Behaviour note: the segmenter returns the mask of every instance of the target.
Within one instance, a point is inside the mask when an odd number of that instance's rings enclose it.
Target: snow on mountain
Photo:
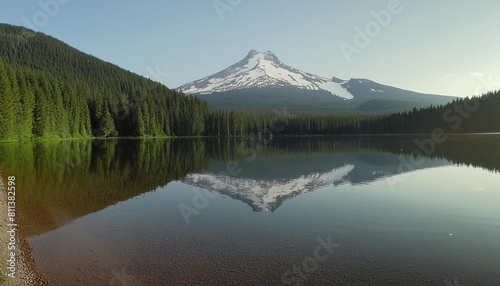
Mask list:
[[[274,211],[285,199],[299,195],[303,193],[313,191],[319,188],[340,182],[354,169],[354,165],[348,164],[325,173],[314,173],[307,175],[303,175],[297,178],[289,180],[259,180],[233,177],[226,175],[218,175],[205,173],[203,174],[190,174],[182,181],[186,184],[218,192],[243,201],[250,205],[254,210],[259,211],[263,210]]]
[[[251,50],[245,58],[237,63],[213,75],[182,85],[178,89],[187,94],[208,94],[216,92],[223,92],[232,90],[265,87],[295,87],[300,89],[313,90],[324,90],[329,92],[333,95],[345,99],[352,99],[353,95],[348,90],[341,85],[347,81],[334,80],[301,71],[283,63],[270,51],[264,52],[259,52],[255,50]]]

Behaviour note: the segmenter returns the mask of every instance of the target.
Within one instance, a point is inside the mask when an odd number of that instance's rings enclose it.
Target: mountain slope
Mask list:
[[[20,27],[0,23],[0,112],[5,115],[6,120],[0,124],[0,140],[8,141],[32,138],[59,138],[100,136],[156,136],[199,135],[204,131],[203,122],[211,111],[205,102],[170,89],[163,85],[82,52],[50,36]],[[18,125],[22,127],[21,133]]]
[[[274,211],[286,201],[292,198],[327,187],[337,186],[345,184],[358,185],[363,185],[380,180],[389,180],[395,174],[405,173],[411,170],[399,171],[401,162],[399,158],[410,159],[405,155],[399,155],[388,153],[379,153],[368,151],[357,151],[359,152],[335,153],[310,153],[302,156],[296,153],[293,157],[285,156],[274,156],[270,158],[257,157],[252,163],[258,168],[265,169],[260,172],[253,170],[244,169],[238,176],[229,176],[211,166],[209,172],[188,174],[182,182],[186,184],[219,193],[248,204],[255,211]],[[439,167],[452,164],[444,159],[435,159],[423,158],[422,163],[415,170]],[[297,168],[297,161],[301,161],[301,168]],[[288,173],[287,165],[292,169],[292,174]]]
[[[177,88],[184,92],[198,97],[208,102],[211,107],[218,109],[228,108],[246,111],[268,111],[273,108],[281,108],[286,106],[290,112],[313,113],[329,113],[333,111],[360,112],[386,112],[407,110],[415,107],[419,108],[434,105],[441,105],[450,102],[454,97],[424,94],[396,88],[381,84],[365,79],[357,79],[343,80],[335,77],[327,78],[304,72],[283,63],[270,51],[262,53],[252,49],[244,59],[213,75],[183,85]]]
[[[206,174],[190,174],[182,181],[189,185],[198,187],[221,193],[242,201],[248,204],[256,211],[263,211],[261,210],[273,211],[277,209],[286,199],[327,186],[334,184],[338,184],[353,170],[354,166],[350,165],[346,165],[336,169],[334,169],[327,173],[316,173],[304,175],[297,178],[286,181],[245,179],[229,176]]]
[[[274,78],[274,86],[239,89],[197,96],[215,101],[207,102],[180,92],[79,51],[52,37],[20,27],[0,24],[0,141],[12,141],[36,138],[75,138],[123,136],[140,137],[185,136],[258,136],[267,133],[277,120],[286,123],[286,128],[280,131],[281,135],[315,135],[397,133],[429,133],[437,126],[443,126],[443,112],[456,111],[458,106],[474,106],[476,100],[460,99],[447,106],[430,108],[386,116],[339,116],[335,114],[327,116],[311,115],[289,117],[283,112],[278,117],[271,109],[276,106],[281,112],[286,105],[288,112],[319,112],[329,113],[333,111],[354,112],[378,111],[387,112],[389,107],[393,109],[407,109],[421,103],[422,95],[411,92],[402,97],[400,90],[365,80],[355,80],[343,81],[332,77],[331,81],[354,96],[351,100],[320,88],[326,79],[288,69],[311,82],[309,86],[296,86],[287,81]],[[489,132],[498,131],[498,120],[494,119],[498,113],[498,93],[482,97],[481,106],[458,130],[455,124],[447,124],[442,128],[451,132]],[[266,114],[254,115],[227,110],[231,105],[235,109],[266,111]],[[445,122],[459,123],[456,114],[448,114]],[[264,65],[256,64],[265,70],[267,62],[274,58],[269,56],[260,58]],[[222,107],[226,110],[211,110],[209,105]],[[267,75],[261,79],[270,79]]]
[[[312,90],[322,90],[330,92],[332,95],[346,99],[352,99],[353,95],[348,92],[345,88],[342,88],[339,82],[335,82],[327,78],[321,77],[301,71],[283,63],[270,51],[262,53],[252,49],[244,59],[222,71],[210,76],[184,85],[178,88],[182,91],[188,94],[208,94],[216,92],[223,92],[238,89],[242,89],[266,87],[294,87],[299,89]]]

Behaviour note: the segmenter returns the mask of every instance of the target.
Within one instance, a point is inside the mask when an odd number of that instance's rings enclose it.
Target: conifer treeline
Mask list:
[[[324,115],[311,115],[294,117],[288,120],[289,122],[282,133],[284,135],[299,135],[303,134],[318,135],[361,134],[424,134],[431,133],[438,129],[448,133],[467,133],[500,132],[500,91],[488,93],[478,97],[455,99],[450,103],[443,106],[431,107],[383,115],[358,115],[346,116]]]
[[[81,52],[52,37],[23,28],[9,25],[0,24],[0,141],[37,138],[58,138],[128,136],[146,137],[173,136],[240,136],[270,133],[286,135],[380,134],[385,133],[428,133],[438,126],[449,132],[487,132],[500,131],[500,122],[497,116],[500,106],[500,96],[498,92],[490,94],[482,99],[461,99],[445,106],[427,108],[400,113],[373,116],[300,115],[288,116],[283,110],[275,114],[245,114],[238,112],[222,110],[211,110],[205,102],[195,97],[186,96],[159,83],[130,72]]]
[[[35,137],[76,137],[89,136],[91,130],[89,109],[84,99],[78,94],[77,89],[73,86],[59,82],[49,75],[44,75],[39,72],[24,70],[20,68],[16,69],[5,65],[0,58],[0,139],[6,140],[21,139],[29,139]]]
[[[204,101],[167,88],[163,85],[81,52],[52,37],[23,28],[0,23],[0,65],[2,70],[0,76],[0,140],[9,140],[35,138],[66,137],[153,136],[187,136],[245,134],[249,128],[253,130],[265,128],[265,118],[249,117],[231,111],[212,111]]]
[[[500,121],[497,114],[500,109],[500,92],[490,93],[479,98],[458,99],[447,105],[385,115],[360,116],[308,115],[291,116],[284,112],[279,115],[254,115],[222,110],[213,111],[201,100],[170,90],[160,85],[157,91],[138,90],[130,96],[118,97],[117,101],[84,82],[74,84],[63,81],[43,72],[9,66],[0,59],[0,140],[5,141],[35,138],[58,138],[126,136],[152,137],[157,136],[198,136],[202,135],[225,136],[266,135],[270,133],[284,135],[317,135],[431,133],[437,127],[449,132],[493,132],[500,131]]]
[[[0,57],[0,140],[5,141],[36,138],[64,138],[126,136],[147,137],[176,136],[192,136],[209,135],[222,136],[255,134],[264,129],[269,121],[270,115],[264,116],[249,115],[225,110],[212,111],[205,102],[194,97],[190,97],[156,83],[155,89],[136,88],[129,94],[121,94],[115,97],[112,93],[96,90],[95,86],[83,82],[73,83],[59,79],[49,74],[25,68],[18,68],[6,65]]]

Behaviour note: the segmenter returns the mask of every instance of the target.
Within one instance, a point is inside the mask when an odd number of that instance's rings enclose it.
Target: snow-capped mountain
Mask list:
[[[289,180],[260,180],[244,178],[239,178],[226,175],[205,174],[190,174],[182,181],[186,184],[206,189],[211,191],[215,191],[233,198],[238,199],[247,203],[256,211],[263,211],[261,210],[273,211],[287,199],[308,192],[310,192],[325,186],[339,184],[354,169],[353,165],[347,164],[339,168],[337,168],[325,173],[316,173],[305,175]]]
[[[304,72],[283,63],[270,51],[264,52],[259,52],[255,50],[251,50],[245,58],[237,63],[211,76],[182,85],[178,89],[187,94],[208,94],[216,92],[223,92],[242,89],[268,87],[293,87],[306,90],[322,90],[330,92],[333,95],[345,99],[352,99],[353,95],[343,86],[343,81],[331,79]]]
[[[336,152],[328,153],[316,153],[296,154],[292,156],[279,154],[258,156],[250,162],[244,161],[238,163],[242,171],[236,176],[227,175],[227,165],[222,162],[216,162],[208,168],[206,172],[189,174],[179,182],[187,185],[221,194],[249,205],[255,212],[266,211],[273,212],[288,200],[306,193],[327,187],[336,187],[344,184],[359,185],[367,185],[379,180],[387,180],[387,188],[399,181],[391,177],[401,174],[431,168],[438,168],[452,164],[446,159],[424,158],[420,165],[414,169],[402,170],[401,166],[402,162],[408,162],[412,155],[403,155],[391,153],[382,154],[369,152],[365,150],[347,151],[348,149],[340,149]]]
[[[261,52],[252,49],[244,59],[215,74],[180,86],[176,90],[204,99],[213,109],[228,109],[246,111],[268,112],[273,108],[281,109],[286,105],[288,112],[330,113],[334,111],[343,111],[354,110],[360,112],[391,112],[408,110],[416,107],[418,108],[445,104],[452,101],[454,97],[420,93],[384,85],[367,79],[355,78],[344,80],[334,77],[329,78],[302,71],[283,63],[271,51]]]

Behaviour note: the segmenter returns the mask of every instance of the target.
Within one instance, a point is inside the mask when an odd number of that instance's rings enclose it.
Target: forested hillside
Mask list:
[[[20,27],[0,24],[0,101],[1,107],[0,138],[5,139],[39,137],[65,137],[110,136],[114,135],[127,136],[148,136],[201,135],[204,130],[204,121],[209,109],[204,102],[169,89],[163,85],[130,72],[81,52],[49,36]]]
[[[477,97],[457,99],[450,103],[443,106],[437,106],[418,109],[384,115],[370,116],[303,116],[291,118],[282,134],[294,135],[299,134],[323,135],[336,134],[419,134],[432,133],[437,127],[448,133],[463,133],[500,132],[500,119],[498,115],[500,111],[500,90]]]
[[[206,102],[170,89],[163,85],[81,52],[52,37],[23,28],[0,23],[0,141],[40,138],[65,138],[125,136],[147,137],[212,135],[217,136],[237,136],[270,133],[282,135],[310,135],[405,133],[427,133],[438,127],[450,132],[489,132],[500,131],[498,116],[500,109],[500,96],[498,92],[489,94],[482,98],[461,99],[445,106],[432,107],[387,115],[288,115],[285,106],[277,112],[266,114],[246,114],[239,112],[223,110],[214,111],[209,108]]]

